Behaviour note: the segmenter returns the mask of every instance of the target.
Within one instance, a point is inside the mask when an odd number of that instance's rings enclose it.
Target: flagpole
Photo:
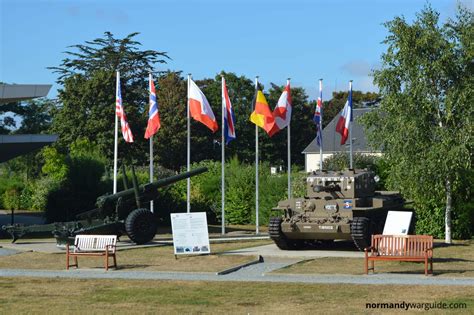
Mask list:
[[[187,89],[187,172],[190,172],[190,111],[189,96],[190,86],[191,74],[188,74]],[[190,177],[188,177],[187,180],[187,213],[190,213],[191,206],[190,205]]]
[[[153,177],[154,171],[153,158],[154,160],[153,153],[153,134],[149,139],[149,146],[150,162],[149,171],[150,183],[153,183]],[[149,77],[149,90],[151,94],[152,77],[152,74],[150,72]],[[153,214],[154,210],[154,203],[152,199],[150,202],[150,210]]]
[[[113,174],[113,194],[117,193],[117,167],[118,147],[118,117],[116,111],[116,106],[118,105],[115,105],[114,116],[115,114],[115,120],[114,141],[114,153]],[[117,100],[117,92],[119,88],[119,85],[120,75],[118,70],[116,73],[116,102]]]
[[[221,75],[221,86],[222,104],[221,127],[221,223],[222,225],[221,230],[221,234],[224,235],[225,233],[225,176],[225,166],[224,168],[225,160],[225,142],[224,127],[225,129],[224,122],[224,110],[225,112],[224,103],[224,77],[225,76]]]
[[[349,132],[350,151],[350,169],[353,169],[353,159],[352,134],[352,113],[353,115],[352,108],[352,80],[350,80],[349,83],[349,93],[348,98],[350,98],[350,113]]]
[[[290,129],[291,121],[288,122],[287,131],[287,159],[288,163],[287,167],[288,181],[288,198],[290,199],[292,198],[291,183],[291,134]],[[290,83],[290,78],[288,78],[287,81],[287,87]]]
[[[256,157],[255,161],[256,167],[256,215],[256,234],[259,234],[259,172],[258,174],[259,169],[258,165],[259,161],[258,152],[258,125],[255,125],[255,141],[256,145],[255,147]],[[255,79],[255,85],[257,91],[258,89],[258,76],[256,76]]]
[[[323,150],[322,146],[323,146],[322,132],[323,128],[322,129],[323,117],[323,113],[322,106],[323,108],[322,91],[322,83],[323,79],[320,79],[319,82],[319,87],[321,100],[320,115],[320,124],[318,132],[321,134],[319,134],[320,140],[320,171],[322,171],[323,167]]]

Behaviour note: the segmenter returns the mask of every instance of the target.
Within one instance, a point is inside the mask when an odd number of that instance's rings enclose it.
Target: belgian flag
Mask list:
[[[250,121],[263,129],[270,135],[270,131],[271,131],[275,124],[275,120],[263,93],[259,84],[257,84],[256,94],[255,95],[253,105],[254,103],[254,110],[250,116]]]

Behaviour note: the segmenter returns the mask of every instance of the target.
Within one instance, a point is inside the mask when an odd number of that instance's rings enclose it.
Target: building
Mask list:
[[[340,115],[337,115],[323,130],[323,146],[322,150],[323,160],[339,152],[349,152],[349,141],[346,141],[346,145],[340,145],[341,137],[340,133],[336,133],[336,125]],[[372,110],[372,108],[354,108],[353,113],[354,117],[352,127],[353,153],[358,153],[372,155],[381,155],[381,151],[375,151],[370,149],[367,143],[367,139],[362,125],[358,124],[358,118],[364,114]],[[320,149],[315,138],[302,152],[305,156],[305,169],[307,173],[319,169],[320,159]]]
[[[33,135],[0,135],[0,163],[35,150],[52,143],[56,141],[58,137],[57,135]],[[0,84],[0,105],[15,102],[46,96],[51,88],[51,85],[36,85],[14,84]]]

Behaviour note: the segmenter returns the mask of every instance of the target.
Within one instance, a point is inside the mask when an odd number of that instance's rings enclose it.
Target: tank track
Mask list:
[[[270,217],[268,228],[270,238],[274,241],[278,248],[284,250],[291,250],[303,248],[304,242],[299,240],[291,240],[286,237],[281,230],[282,217]]]
[[[360,251],[364,251],[364,249],[370,246],[371,238],[371,233],[370,229],[371,221],[369,218],[363,217],[354,217],[351,226],[351,236],[355,245]]]

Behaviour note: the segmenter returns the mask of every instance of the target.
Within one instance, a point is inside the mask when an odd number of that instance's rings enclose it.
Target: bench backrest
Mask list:
[[[75,239],[75,243],[74,252],[91,251],[105,251],[107,246],[109,246],[109,252],[115,252],[115,248],[117,239],[117,235],[76,235]]]
[[[372,246],[379,256],[400,256],[421,257],[425,255],[425,250],[433,248],[433,236],[427,235],[372,235]]]

